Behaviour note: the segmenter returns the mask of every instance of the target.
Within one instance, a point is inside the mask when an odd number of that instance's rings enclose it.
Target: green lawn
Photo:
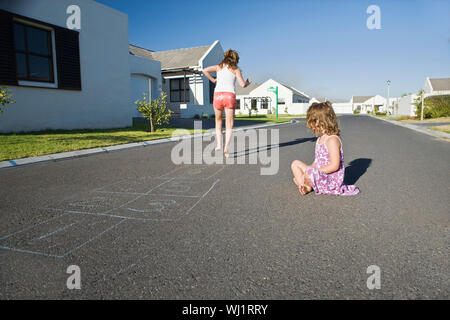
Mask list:
[[[438,126],[428,127],[428,129],[429,129],[442,132],[449,133],[450,135],[450,125],[441,125],[443,126]]]
[[[160,129],[153,133],[148,132],[148,124],[144,123],[137,123],[132,127],[115,129],[77,130],[53,130],[36,132],[12,134],[0,134],[0,161],[17,159],[22,158],[78,150],[99,147],[111,146],[121,144],[145,141],[172,137],[172,133],[179,128],[168,128]],[[186,129],[192,134],[194,130],[190,129]]]
[[[290,122],[292,119],[301,117],[305,117],[305,115],[290,115],[282,114],[284,115],[280,115],[277,119],[275,115],[253,115],[250,117],[247,115],[236,115],[235,118],[236,121],[249,121],[257,123],[281,123]]]

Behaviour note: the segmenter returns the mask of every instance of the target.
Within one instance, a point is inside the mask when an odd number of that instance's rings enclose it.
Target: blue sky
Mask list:
[[[203,0],[145,0],[96,0],[129,15],[130,43],[157,51],[207,45],[219,39],[224,49],[232,48],[239,52],[241,59],[240,65],[245,77],[249,77],[256,83],[271,78],[284,82],[312,96],[326,97],[331,100],[349,100],[352,95],[368,95],[379,94],[386,96],[386,79],[391,80],[391,96],[399,96],[404,93],[416,92],[421,88],[426,77],[450,77],[450,2],[446,0],[339,0],[231,0],[225,1]],[[367,6],[377,4],[381,10],[381,30],[369,30],[365,24],[369,16],[366,12]]]

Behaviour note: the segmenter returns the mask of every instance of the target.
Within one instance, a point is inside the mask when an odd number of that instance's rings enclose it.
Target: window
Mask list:
[[[46,82],[54,82],[53,59],[52,50],[51,31],[46,30],[24,24],[18,22],[14,22],[14,44],[16,63],[16,75],[18,80],[22,80]]]
[[[189,79],[190,78],[186,78],[186,84],[184,81],[185,78],[182,78],[178,79],[170,79],[170,101],[173,102],[189,102],[190,100]],[[186,88],[186,101],[185,98],[185,86]]]
[[[268,109],[268,100],[264,99],[261,101],[261,109]]]
[[[236,109],[240,109],[240,99],[237,99],[236,102]]]
[[[251,109],[253,110],[257,110],[257,101],[256,99],[252,99],[251,102]]]

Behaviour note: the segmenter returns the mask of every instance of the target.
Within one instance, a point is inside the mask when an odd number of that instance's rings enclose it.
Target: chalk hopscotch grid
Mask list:
[[[28,250],[0,245],[0,249],[3,249],[18,252],[57,258],[61,259],[65,257],[69,254],[83,247],[89,243],[97,239],[107,232],[108,232],[115,228],[125,221],[129,220],[150,221],[158,220],[159,221],[170,221],[177,222],[184,216],[189,214],[198,204],[214,187],[220,180],[220,179],[215,180],[209,189],[200,196],[192,196],[168,194],[159,195],[162,196],[200,198],[182,215],[175,219],[158,219],[144,218],[128,217],[110,214],[112,211],[117,210],[131,203],[136,201],[142,197],[151,194],[152,191],[159,187],[176,179],[197,181],[195,180],[208,180],[224,169],[224,166],[206,178],[198,179],[183,179],[178,177],[174,177],[169,179],[163,177],[187,167],[177,168],[156,179],[167,179],[145,193],[140,194],[135,198],[122,204],[118,207],[110,209],[103,213],[93,213],[53,208],[44,208],[42,209],[64,211],[62,214],[40,222],[34,225],[25,228],[8,235],[0,238],[0,242],[13,236],[24,232],[61,217],[67,214],[83,214],[101,216],[106,216],[120,219],[120,221],[74,248],[61,255],[48,254],[44,252]],[[68,228],[75,223],[72,223],[44,235],[39,238],[47,237]],[[91,192],[104,188],[104,187],[91,190]],[[119,183],[129,180],[123,180],[118,182]],[[104,192],[107,193],[118,193],[116,192]]]

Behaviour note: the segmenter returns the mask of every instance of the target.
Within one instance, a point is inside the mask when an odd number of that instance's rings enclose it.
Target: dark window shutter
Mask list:
[[[55,27],[56,58],[57,66],[58,88],[62,89],[81,90],[81,78],[80,61],[79,38],[79,33],[75,31],[59,27]]]
[[[5,85],[17,85],[15,56],[14,45],[14,41],[12,15],[8,12],[0,10],[0,84]]]

